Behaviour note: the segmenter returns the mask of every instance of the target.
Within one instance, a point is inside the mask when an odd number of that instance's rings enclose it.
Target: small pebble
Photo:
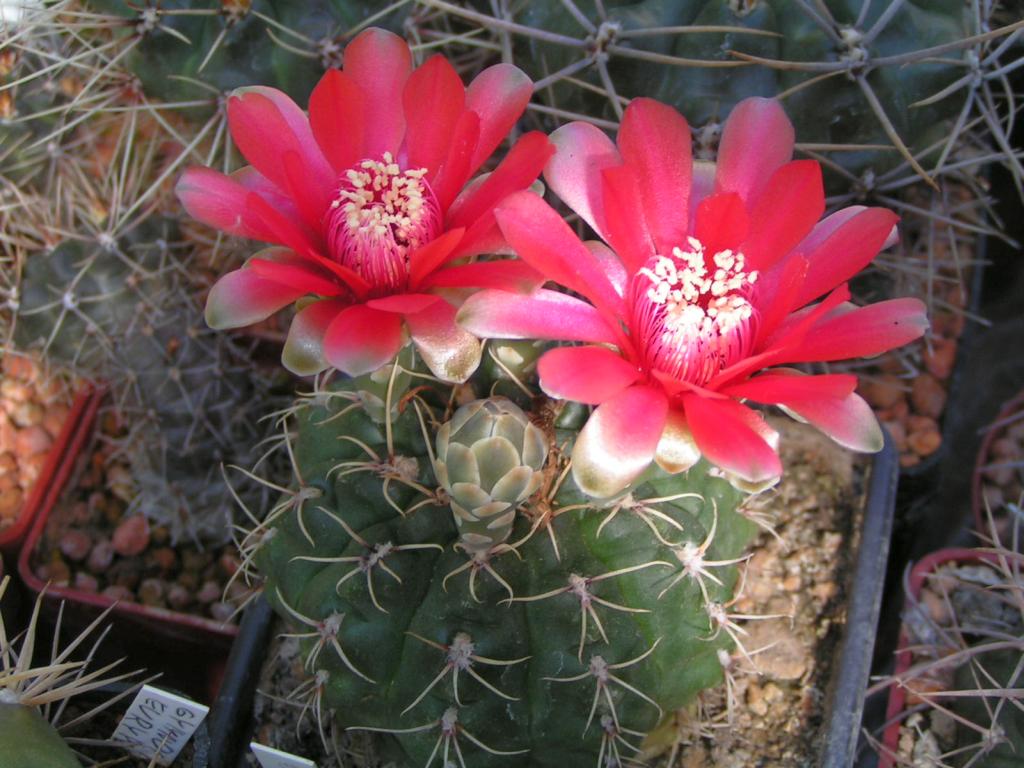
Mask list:
[[[21,456],[26,457],[47,452],[52,445],[53,439],[41,426],[30,426],[20,430],[17,435],[15,446],[16,452]]]
[[[123,556],[133,556],[142,553],[149,544],[149,525],[147,519],[142,515],[136,514],[124,519],[118,526],[114,533],[112,540],[114,551]]]
[[[23,499],[21,488],[13,488],[0,494],[0,519],[4,519],[13,521],[16,517],[21,508]]]
[[[46,431],[41,425],[44,417],[44,410],[38,403],[32,402],[24,402],[16,405],[10,412],[10,418],[18,427],[23,428],[38,427]],[[48,431],[46,436],[50,437]]]
[[[170,608],[178,611],[182,611],[188,607],[192,602],[191,592],[180,584],[175,583],[170,585],[167,591],[167,602]]]
[[[948,604],[944,598],[928,588],[923,588],[920,592],[920,601],[925,607],[931,620],[938,626],[947,626],[950,620],[950,613]]]
[[[240,602],[245,595],[250,592],[252,588],[246,585],[240,577],[230,582],[226,588],[226,592],[228,600],[234,602]]]
[[[61,405],[53,405],[46,409],[42,422],[42,427],[49,433],[52,438],[56,439],[62,431],[68,415],[68,407]]]
[[[223,576],[228,578],[232,577],[236,573],[240,566],[240,561],[236,553],[228,551],[222,554],[218,560],[218,564]]]
[[[118,559],[113,562],[107,573],[108,580],[113,583],[123,586],[130,590],[134,590],[138,585],[142,578],[142,570],[141,563],[135,558],[128,559]]]
[[[183,570],[191,572],[202,572],[212,561],[212,555],[208,552],[201,552],[194,549],[186,549],[180,552]]]
[[[73,503],[70,508],[69,522],[73,525],[80,526],[87,526],[91,521],[92,515],[87,503],[80,500]]]
[[[178,575],[177,582],[192,593],[198,589],[200,582],[199,575],[193,572],[183,571]]]
[[[894,375],[884,375],[875,379],[865,380],[860,387],[864,397],[869,403],[877,408],[888,408],[892,406],[903,397],[906,384]]]
[[[170,540],[169,532],[166,526],[157,525],[152,527],[151,536],[151,540],[155,545],[160,546],[167,544]]]
[[[907,439],[907,445],[917,454],[923,457],[928,456],[936,452],[941,447],[942,441],[941,433],[935,428],[913,432]]]
[[[131,590],[119,585],[110,585],[103,590],[101,594],[107,597],[118,601],[129,602],[133,601],[133,595]]]
[[[169,547],[161,547],[151,551],[147,557],[147,564],[150,564],[160,571],[167,572],[173,570],[177,564],[177,556],[174,550]]]
[[[14,454],[8,451],[0,453],[0,476],[5,476],[9,474],[16,474],[18,466],[18,463]]]
[[[69,529],[62,534],[58,545],[60,550],[66,558],[74,562],[80,562],[88,556],[92,548],[92,541],[89,535],[82,530],[74,529]]]
[[[230,620],[235,612],[236,607],[228,603],[219,601],[214,603],[210,607],[210,615],[216,620],[222,622],[226,622]]]
[[[222,587],[218,582],[211,580],[205,582],[197,594],[196,599],[203,604],[209,604],[219,600],[222,593]]]
[[[115,553],[112,543],[106,539],[102,539],[95,544],[90,552],[86,565],[90,572],[99,575],[105,573],[110,566]]]
[[[901,452],[905,451],[907,446],[907,436],[906,429],[903,423],[899,421],[884,421],[882,424],[889,432],[898,451]]]
[[[922,374],[915,378],[912,386],[911,399],[915,409],[920,414],[937,419],[941,416],[946,400],[946,391],[936,378],[929,374]]]
[[[70,581],[71,577],[70,568],[61,558],[55,557],[49,564],[46,579],[56,585],[66,586]]]
[[[160,579],[154,578],[147,578],[140,583],[137,591],[139,599],[144,605],[153,606],[160,606],[164,604],[165,589],[164,584]]]
[[[89,573],[82,571],[75,572],[73,583],[73,587],[78,590],[90,593],[94,593],[98,591],[99,583],[97,579]]]
[[[924,364],[929,373],[938,379],[946,381],[951,375],[957,352],[957,342],[952,339],[937,338],[933,340],[931,351],[926,349],[923,355]]]
[[[29,488],[41,476],[43,468],[47,462],[49,454],[46,451],[29,456],[25,456],[21,457],[19,470],[19,483],[24,488]]]

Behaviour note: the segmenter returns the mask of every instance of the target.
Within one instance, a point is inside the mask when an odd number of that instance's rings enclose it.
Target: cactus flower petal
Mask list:
[[[287,190],[289,186],[288,170],[285,165],[285,157],[292,152],[299,160],[304,182],[329,199],[335,175],[315,140],[304,112],[285,94],[275,89],[261,86],[251,86],[235,90],[227,100],[228,122],[234,141],[250,164],[279,189]]]
[[[327,328],[323,343],[325,358],[333,366],[351,376],[359,376],[376,370],[391,361],[405,343],[400,315],[376,310],[364,305],[354,305],[344,309],[335,317]]]
[[[788,352],[777,362],[823,362],[863,357],[872,357],[921,337],[929,326],[924,303],[914,297],[889,300],[859,308],[849,304],[844,304],[815,323],[804,341]]]
[[[697,445],[704,456],[715,465],[747,482],[756,483],[780,477],[783,469],[780,460],[775,450],[763,436],[765,425],[761,415],[732,399],[702,397],[698,395],[689,394],[682,397],[686,419]]]
[[[416,349],[432,372],[444,381],[460,383],[466,381],[478,367],[482,354],[482,347],[479,339],[455,323],[456,309],[444,301],[438,301],[421,311],[405,316],[405,320]]]
[[[465,107],[465,88],[458,74],[449,62],[442,55],[434,55],[410,75],[403,89],[403,105],[407,120],[406,145],[410,164],[416,167],[424,167],[428,169],[427,178],[433,178],[446,157],[451,137],[455,130],[457,122]]]
[[[469,164],[469,173],[475,172],[497,148],[513,127],[526,108],[533,91],[533,84],[521,70],[511,64],[501,63],[487,68],[475,77],[466,90],[466,108],[479,117],[479,136]]]
[[[882,208],[864,208],[837,226],[832,232],[818,242],[805,243],[803,247],[812,246],[803,251],[808,261],[808,272],[801,291],[795,299],[795,306],[801,306],[821,296],[834,286],[851,278],[870,263],[879,250],[888,242],[896,225],[897,217],[893,212]]]
[[[580,347],[564,347],[551,350],[540,359],[538,366],[541,384],[545,392],[554,397],[595,405],[603,402],[634,383],[642,376],[641,372],[618,354],[605,347],[584,346]]]
[[[795,140],[794,128],[779,103],[775,100],[762,98],[748,98],[737,104],[723,126],[719,149],[714,192],[735,192],[750,206],[756,202],[775,170],[791,159]]]
[[[646,469],[654,457],[666,422],[668,411],[668,399],[659,388],[645,385],[636,385],[623,390],[607,400],[596,409],[579,434],[572,453],[572,466],[573,478],[580,489],[589,495],[600,498],[609,498],[622,491]]]
[[[368,129],[366,114],[368,96],[356,83],[353,78],[340,70],[329,69],[312,91],[309,102],[309,117],[311,130],[322,152],[336,173],[340,173],[358,162],[364,155],[365,135]]]
[[[526,294],[538,289],[547,279],[540,273],[520,260],[500,260],[496,261],[480,262],[455,266],[436,272],[425,281],[423,288],[450,287],[467,287],[490,288]]]
[[[313,302],[299,311],[292,320],[282,354],[282,361],[286,368],[297,375],[303,376],[317,374],[329,367],[324,351],[324,338],[329,325],[347,305],[343,300],[327,299]]]
[[[686,120],[673,108],[650,98],[639,98],[632,101],[622,120],[618,137],[618,142],[625,164],[634,170],[638,183],[641,212],[646,220],[658,252],[668,252],[688,235],[688,201],[691,183],[691,132]]]
[[[678,410],[670,410],[668,416],[665,427],[660,438],[654,458],[659,467],[670,474],[674,474],[688,470],[700,460],[701,454],[683,413]]]
[[[595,306],[611,315],[621,315],[624,311],[623,302],[609,277],[563,219],[538,196],[530,192],[519,192],[508,197],[495,211],[495,216],[510,245],[523,260],[553,280],[587,297]]]
[[[211,289],[205,309],[206,322],[211,328],[222,329],[243,327],[265,319],[305,294],[305,289],[292,286],[261,276],[251,269],[239,269],[222,277]]]
[[[456,317],[460,326],[481,337],[500,338],[549,339],[604,343],[614,343],[617,337],[611,326],[594,307],[574,297],[550,290],[541,289],[528,296],[499,290],[485,290],[470,297],[463,305]]]
[[[621,157],[614,143],[603,131],[590,123],[574,122],[558,128],[551,134],[550,139],[557,150],[544,171],[544,178],[551,190],[566,203],[600,235],[606,239],[608,234],[606,222],[605,205],[601,187],[602,170],[621,165]]]
[[[788,254],[809,234],[824,212],[825,202],[821,169],[816,161],[800,160],[782,165],[769,179],[764,193],[750,213],[750,234],[739,249],[746,257],[750,268],[763,271],[777,263]],[[870,260],[880,249],[876,246],[871,254]],[[843,281],[839,279],[830,285]]]
[[[365,117],[367,128],[364,136],[363,157],[375,157],[387,152],[396,156],[405,133],[406,123],[402,102],[404,87],[412,71],[412,57],[408,45],[401,37],[382,29],[370,28],[356,36],[346,48],[344,71],[368,97],[365,103]]]

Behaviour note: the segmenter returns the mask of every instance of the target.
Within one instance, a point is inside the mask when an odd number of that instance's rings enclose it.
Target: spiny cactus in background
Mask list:
[[[319,717],[333,709],[343,726],[390,733],[410,764],[461,762],[475,766],[534,766],[616,764],[617,755],[630,756],[659,718],[723,677],[718,652],[730,644],[714,608],[728,601],[736,580],[736,563],[757,528],[736,510],[743,495],[702,465],[675,477],[654,469],[627,494],[599,506],[579,492],[568,470],[568,456],[585,413],[537,396],[528,415],[505,399],[476,400],[452,412],[455,392],[445,386],[393,387],[386,421],[373,420],[355,394],[370,384],[363,377],[327,384],[294,405],[286,430],[298,485],[251,538],[270,599],[303,633],[311,681],[303,695]]]
[[[0,768],[80,768],[81,764],[75,753],[62,733],[113,703],[109,700],[63,726],[60,722],[66,701],[76,696],[131,677],[136,673],[106,676],[118,662],[95,670],[88,669],[89,662],[75,659],[74,652],[87,650],[83,645],[105,618],[103,614],[61,651],[54,642],[49,661],[34,667],[34,655],[36,651],[40,598],[36,604],[29,627],[20,639],[20,647],[16,647],[17,638],[9,636],[0,615]],[[8,587],[10,576],[0,580],[0,601]],[[86,656],[90,659],[102,638],[102,633]],[[118,698],[131,694],[134,689],[129,689]],[[90,744],[97,745],[96,739],[90,739]]]
[[[340,64],[340,53],[347,36],[369,24],[400,31],[412,4],[408,2],[388,3],[342,0],[295,3],[282,0],[229,0],[219,3],[189,0],[140,5],[122,0],[90,0],[88,6],[94,14],[92,24],[114,27],[111,38],[125,40],[131,49],[124,61],[125,68],[139,78],[143,92],[150,98],[166,102],[208,101],[210,92],[224,93],[241,86],[272,83],[296,99],[306,100],[312,87],[324,70]]]
[[[997,106],[1000,79],[1020,60],[1019,19],[1001,19],[995,3],[966,4],[955,0],[936,2],[867,2],[840,0],[811,4],[796,0],[755,0],[751,2],[638,0],[598,3],[589,0],[514,4],[500,16],[442,0],[422,0],[426,6],[448,12],[493,33],[511,49],[538,84],[538,110],[563,118],[589,118],[601,126],[617,123],[628,100],[643,94],[670,103],[689,115],[701,141],[713,142],[719,121],[744,97],[781,97],[808,150],[829,152],[830,164],[837,166],[836,192],[851,184],[842,177],[878,176],[905,161],[920,176],[935,176],[948,161],[951,144],[982,120],[1003,158],[1021,181],[1021,162],[1007,140],[1013,109]]]
[[[1024,741],[1024,712],[1019,705],[1019,691],[1024,681],[1024,585],[1021,575],[1021,514],[1019,506],[1010,504],[1006,511],[1015,521],[1001,534],[991,513],[982,536],[984,548],[940,551],[930,558],[926,573],[912,573],[909,580],[919,592],[908,596],[896,673],[882,681],[878,688],[885,691],[905,690],[902,711],[889,711],[879,765],[890,767],[907,764],[969,766],[980,768],[1009,768],[1020,765]]]
[[[39,351],[83,377],[110,387],[112,402],[122,417],[132,423],[124,451],[131,457],[141,510],[154,521],[168,525],[175,539],[185,536],[213,541],[226,539],[230,494],[218,469],[223,462],[250,465],[262,434],[258,421],[268,407],[273,376],[260,374],[250,362],[253,347],[207,329],[184,273],[174,224],[166,219],[149,218],[119,239],[99,238],[99,242],[65,241],[49,254],[38,254],[27,260],[21,278],[19,307],[14,329],[14,343],[21,349]],[[239,491],[246,496],[254,486]]]

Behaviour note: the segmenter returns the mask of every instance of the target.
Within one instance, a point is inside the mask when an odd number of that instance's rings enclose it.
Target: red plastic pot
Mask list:
[[[0,531],[0,553],[7,557],[12,571],[28,532],[40,509],[45,505],[53,488],[51,480],[61,465],[75,434],[84,412],[94,394],[93,388],[87,387],[77,392],[60,433],[51,448],[41,473],[24,502],[20,513],[14,524]]]
[[[1000,410],[993,427],[986,430],[985,434],[978,452],[972,477],[972,508],[975,530],[985,535],[989,535],[989,523],[983,495],[983,475],[984,469],[988,464],[993,443],[1003,435],[1006,427],[1005,423],[1010,417],[1024,409],[1024,390],[1013,398],[1007,401]]]
[[[945,564],[951,562],[977,563],[981,562],[994,563],[999,562],[994,554],[967,548],[948,548],[931,553],[916,563],[910,573],[904,610],[909,611],[919,602],[920,592],[928,576]],[[890,688],[886,716],[886,727],[883,733],[881,753],[879,757],[878,768],[895,768],[898,751],[900,728],[906,706],[907,690],[902,686],[894,685]],[[894,677],[900,677],[909,670],[913,662],[913,654],[910,644],[911,640],[905,626],[900,629],[894,672]]]
[[[32,567],[32,560],[51,514],[88,458],[99,407],[104,395],[103,391],[92,391],[84,404],[74,432],[67,439],[67,448],[60,460],[47,467],[38,484],[49,490],[42,498],[33,524],[18,559],[18,573],[29,590],[36,594],[43,592],[43,611],[53,617],[64,603],[62,621],[71,626],[84,626],[113,605],[108,620],[112,626],[111,639],[114,644],[120,644],[153,671],[165,670],[170,681],[200,698],[212,702],[223,673],[223,663],[238,632],[237,626],[202,617],[130,602],[118,602],[104,595],[82,591],[68,586],[47,585],[37,577]],[[167,666],[179,663],[186,674],[198,675],[193,684],[175,678]]]

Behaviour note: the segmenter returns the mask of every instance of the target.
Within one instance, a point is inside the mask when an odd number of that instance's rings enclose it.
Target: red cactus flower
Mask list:
[[[883,439],[872,411],[855,392],[856,377],[842,374],[805,375],[779,365],[877,355],[921,336],[927,326],[922,302],[901,298],[860,308],[852,306],[846,281],[870,262],[895,233],[896,215],[885,209],[853,206],[819,220],[824,210],[821,170],[814,161],[791,161],[795,131],[777,102],[751,98],[738,105],[724,126],[716,165],[691,161],[691,133],[685,120],[672,108],[650,99],[636,99],[626,109],[616,144],[591,124],[572,123],[551,134],[557,151],[544,172],[549,186],[605,240],[583,243],[538,195],[513,194],[497,208],[496,217],[509,245],[529,264],[590,302],[541,288],[527,298],[492,289],[470,297],[459,312],[460,324],[481,336],[547,338],[591,343],[553,349],[539,360],[540,385],[549,395],[598,406],[578,438],[573,454],[575,481],[592,496],[610,496],[627,486],[654,460],[668,471],[684,471],[703,455],[741,488],[766,487],[781,475],[776,433],[744,401],[776,405],[821,429],[842,445],[865,451],[879,450]]]
[[[452,265],[451,261],[498,250],[503,244],[492,211],[505,196],[533,184],[554,148],[539,131],[523,135],[493,172],[466,184],[511,130],[532,95],[532,83],[519,69],[502,63],[485,70],[466,88],[448,60],[436,55],[414,70],[410,49],[401,37],[373,28],[358,35],[346,48],[344,70],[328,70],[310,96],[309,117],[283,93],[267,87],[239,88],[227,100],[228,123],[236,145],[252,165],[228,176],[204,167],[188,168],[177,185],[177,194],[191,215],[228,233],[279,245],[254,254],[242,268],[224,275],[211,290],[206,311],[207,322],[214,328],[240,327],[257,322],[298,300],[300,308],[290,328],[282,359],[286,367],[299,374],[316,373],[331,365],[353,376],[370,372],[389,362],[410,336],[433,373],[448,381],[464,381],[480,362],[480,341],[454,325],[455,309],[433,291],[440,288],[477,287],[527,288],[539,284],[536,273],[518,260]]]

